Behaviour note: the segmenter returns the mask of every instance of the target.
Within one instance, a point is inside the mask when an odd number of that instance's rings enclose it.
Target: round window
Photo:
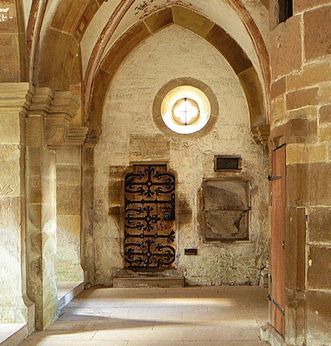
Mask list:
[[[167,93],[163,99],[161,105],[161,114],[163,121],[168,128],[173,131],[180,134],[190,134],[199,131],[207,125],[211,114],[211,106],[208,97],[198,88],[188,85],[183,85],[174,88]]]

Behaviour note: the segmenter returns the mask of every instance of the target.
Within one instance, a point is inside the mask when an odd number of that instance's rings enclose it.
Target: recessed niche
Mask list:
[[[216,172],[237,171],[241,171],[242,165],[242,160],[240,156],[221,155],[217,155],[214,159],[214,169]]]
[[[249,214],[250,210],[249,199],[249,181],[234,180],[205,180],[202,187],[203,197],[203,233],[206,241],[228,241],[249,240]]]

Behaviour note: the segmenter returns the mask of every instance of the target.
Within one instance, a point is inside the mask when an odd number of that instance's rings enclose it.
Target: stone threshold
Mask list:
[[[161,276],[163,277],[157,276],[152,277],[144,276],[138,277],[113,277],[113,288],[148,288],[153,287],[166,288],[185,287],[185,281],[184,277],[174,277],[176,278]]]
[[[272,346],[288,346],[285,341],[283,337],[268,323],[260,327],[260,336],[261,340],[266,342]]]
[[[21,323],[0,323],[0,345],[3,346],[10,346],[19,345],[28,335],[28,328],[27,324]]]
[[[63,311],[64,308],[76,297],[84,291],[84,282],[59,282],[58,285],[58,299],[57,316],[58,316],[62,315]]]

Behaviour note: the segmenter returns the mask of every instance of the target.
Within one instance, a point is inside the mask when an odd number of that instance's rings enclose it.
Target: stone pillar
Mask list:
[[[36,329],[41,330],[45,328],[57,318],[58,301],[56,272],[57,252],[57,204],[61,212],[62,205],[74,205],[77,197],[61,189],[63,181],[67,178],[59,171],[60,188],[57,192],[57,173],[56,150],[66,145],[73,146],[80,145],[85,137],[86,128],[70,128],[70,123],[79,105],[73,98],[70,92],[53,92],[47,88],[37,88],[34,93],[27,121],[26,131],[27,135],[27,155],[26,159],[27,175],[27,215],[28,221],[27,225],[28,269],[28,287],[29,295],[36,305]],[[81,210],[77,210],[78,215]]]
[[[287,192],[286,235],[285,243],[286,259],[286,271],[285,343],[291,345],[303,345],[331,344],[331,314],[331,238],[330,234],[331,214],[331,158],[330,154],[331,128],[331,66],[330,61],[331,1],[318,0],[314,1],[296,0],[294,4],[294,15],[285,22],[274,27],[270,36],[270,51],[272,76],[271,95],[271,150],[282,144],[286,144]],[[275,25],[275,15],[271,10],[271,23]]]
[[[57,92],[55,96],[54,104],[51,109],[48,119],[48,123],[50,131],[49,144],[56,149],[57,157],[57,218],[58,226],[57,230],[58,244],[56,260],[56,265],[57,281],[60,286],[69,282],[75,284],[84,281],[84,274],[81,264],[81,239],[82,217],[82,173],[81,168],[82,164],[81,149],[86,136],[87,129],[83,127],[71,127],[72,121],[79,108],[79,100],[69,92]]]
[[[68,146],[59,147],[56,151],[57,157],[57,236],[58,241],[56,267],[58,285],[69,282],[74,283],[84,282],[84,273],[81,264],[81,239],[82,207],[81,203],[82,185],[81,156],[81,146]]]
[[[28,301],[25,295],[26,291],[25,284],[25,253],[26,253],[24,241],[25,233],[25,190],[24,175],[25,171],[24,166],[25,147],[24,138],[24,120],[30,97],[29,86],[27,83],[2,83],[0,86],[0,158],[1,162],[0,177],[0,323],[25,323],[28,319],[28,308],[24,301]]]
[[[83,189],[82,202],[83,200],[82,209],[83,226],[82,229],[82,265],[86,274],[85,280],[86,286],[92,286],[94,283],[94,252],[93,229],[94,205],[94,177],[95,173],[94,160],[94,151],[96,140],[89,137],[83,146],[82,155],[82,183]]]
[[[34,301],[36,308],[35,329],[41,330],[48,326],[56,318],[57,304],[57,291],[55,269],[56,243],[56,172],[55,151],[48,148],[46,140],[46,119],[49,108],[54,99],[50,89],[45,88],[43,89],[37,89],[34,94],[32,103],[26,123],[26,143],[27,147],[26,152],[27,214],[27,249],[28,293],[30,298]]]

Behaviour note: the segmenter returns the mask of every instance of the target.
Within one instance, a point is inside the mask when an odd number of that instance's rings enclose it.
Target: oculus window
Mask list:
[[[178,86],[169,91],[162,100],[161,109],[161,114],[164,124],[171,130],[179,134],[192,134],[204,128],[207,124],[211,115],[211,106],[208,98],[203,91],[193,86],[187,85],[181,85],[183,86]]]

